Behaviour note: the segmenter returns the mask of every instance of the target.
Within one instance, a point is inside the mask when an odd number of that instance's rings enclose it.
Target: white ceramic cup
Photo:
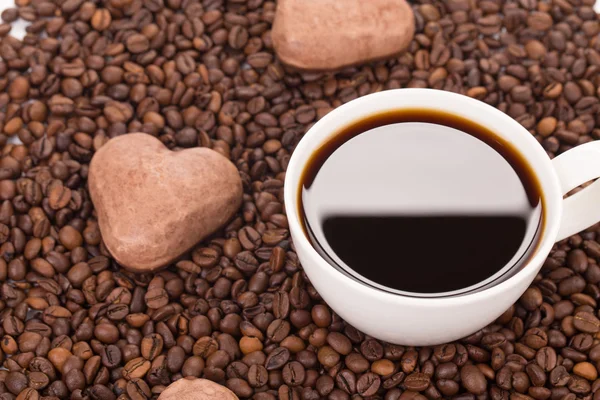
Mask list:
[[[390,343],[409,345],[434,345],[462,338],[482,328],[496,319],[518,299],[531,283],[542,266],[554,243],[580,231],[600,221],[600,180],[564,200],[563,195],[579,185],[600,176],[600,141],[581,145],[551,160],[543,148],[525,128],[504,113],[480,101],[455,93],[426,89],[397,89],[364,96],[341,106],[326,115],[307,132],[294,151],[286,173],[284,195],[290,230],[297,254],[311,282],[326,302],[347,322],[367,334]],[[417,108],[437,110],[457,115],[486,127],[514,145],[532,168],[540,184],[544,201],[543,207],[544,223],[537,249],[526,264],[506,280],[482,290],[449,297],[409,297],[374,288],[350,277],[328,263],[313,247],[304,232],[299,213],[298,195],[301,188],[300,179],[310,157],[323,143],[346,127],[366,117],[388,111],[399,110],[405,108]]]

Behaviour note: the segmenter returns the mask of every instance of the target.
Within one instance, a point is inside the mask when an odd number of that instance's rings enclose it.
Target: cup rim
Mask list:
[[[338,279],[339,284],[347,285],[361,293],[380,296],[386,299],[428,306],[450,305],[454,303],[462,303],[469,299],[477,298],[481,300],[495,296],[529,277],[535,276],[549,253],[558,234],[560,217],[562,213],[562,195],[558,178],[544,149],[528,131],[511,117],[494,107],[478,100],[456,93],[440,90],[420,88],[402,88],[375,93],[360,97],[336,108],[313,125],[296,146],[287,168],[284,186],[284,198],[290,231],[296,247],[308,252],[309,262],[314,263],[321,269],[325,268]],[[523,145],[515,145],[527,159],[534,152],[536,157],[543,156],[545,166],[543,170],[532,167],[538,179],[546,201],[544,213],[545,223],[535,252],[523,266],[511,276],[497,284],[474,291],[449,296],[427,297],[413,296],[394,293],[370,286],[352,278],[327,262],[315,249],[305,234],[299,214],[298,199],[299,181],[308,155],[312,154],[329,136],[321,132],[326,123],[335,118],[339,118],[343,121],[337,123],[331,134],[352,122],[352,118],[343,117],[343,114],[353,115],[352,110],[373,101],[381,101],[383,105],[376,112],[405,108],[416,108],[421,105],[396,107],[393,100],[396,96],[410,96],[412,95],[424,95],[438,98],[439,103],[429,108],[448,112],[447,103],[463,103],[465,107],[471,107],[486,113],[490,113],[503,120],[501,129],[487,126],[490,130],[497,132],[511,130],[520,134],[527,143],[525,151]],[[300,159],[299,153],[308,152]],[[545,180],[541,179],[541,174],[545,174]]]

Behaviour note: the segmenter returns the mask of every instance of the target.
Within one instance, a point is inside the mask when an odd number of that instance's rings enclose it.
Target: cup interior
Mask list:
[[[528,131],[507,115],[484,103],[458,94],[428,89],[400,89],[378,93],[363,97],[346,104],[333,111],[312,127],[295,149],[286,173],[285,193],[288,216],[292,230],[300,230],[301,234],[293,240],[307,241],[314,256],[321,258],[343,275],[374,289],[404,296],[430,298],[458,296],[481,291],[494,286],[509,279],[527,266],[538,253],[549,252],[558,228],[558,221],[561,211],[560,191],[549,158],[543,149]],[[530,226],[534,231],[530,233],[531,241],[524,241],[521,248],[507,264],[493,275],[473,285],[450,292],[436,293],[419,293],[400,291],[369,280],[355,271],[332,259],[328,255],[311,244],[314,239],[306,228],[300,199],[302,177],[307,165],[313,154],[326,144],[347,126],[379,114],[404,109],[424,109],[456,115],[485,128],[507,144],[526,161],[539,185],[542,203],[537,215],[539,223]]]

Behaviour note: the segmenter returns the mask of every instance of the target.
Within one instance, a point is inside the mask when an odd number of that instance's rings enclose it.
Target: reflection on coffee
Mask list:
[[[537,234],[543,221],[541,190],[530,167],[515,149],[489,130],[455,115],[429,110],[402,110],[373,116],[353,124],[332,136],[309,160],[301,180],[300,205],[305,230],[317,251],[333,265],[370,284],[406,292],[428,294],[454,292],[497,277],[509,267],[522,264],[532,252],[538,239]]]

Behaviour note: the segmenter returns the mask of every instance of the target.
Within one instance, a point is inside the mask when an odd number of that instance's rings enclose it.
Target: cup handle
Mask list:
[[[563,195],[578,186],[593,179],[600,177],[600,141],[582,144],[554,158],[552,163],[560,182]],[[600,179],[591,185],[571,196],[563,200],[563,212],[558,235],[556,241],[559,241],[579,232],[600,221]]]

